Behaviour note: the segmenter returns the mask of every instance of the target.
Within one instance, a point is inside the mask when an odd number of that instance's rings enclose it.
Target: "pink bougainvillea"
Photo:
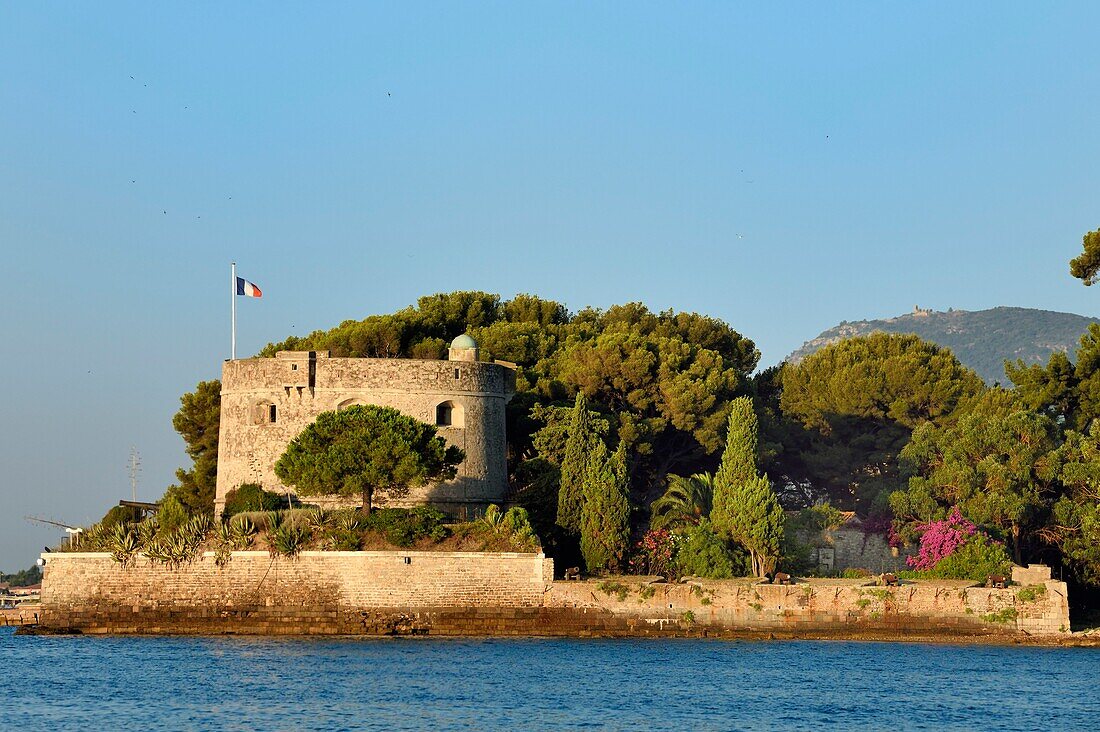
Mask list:
[[[636,557],[629,562],[632,572],[640,573],[666,575],[670,572],[672,560],[675,550],[677,537],[665,529],[649,530],[636,545]]]
[[[923,526],[918,556],[909,556],[905,562],[911,567],[918,570],[930,570],[943,558],[949,556],[962,546],[972,536],[977,533],[976,525],[963,517],[956,506],[945,520],[931,522]]]

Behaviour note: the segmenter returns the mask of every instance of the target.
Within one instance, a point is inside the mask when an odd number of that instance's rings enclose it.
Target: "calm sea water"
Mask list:
[[[137,638],[133,637],[15,637],[10,629],[0,629],[0,715],[5,729],[178,730],[419,729],[697,729],[1100,730],[1100,650],[834,642],[743,642],[690,640]]]

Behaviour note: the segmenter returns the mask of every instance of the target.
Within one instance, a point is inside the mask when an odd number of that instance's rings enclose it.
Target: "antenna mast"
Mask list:
[[[129,475],[132,491],[132,501],[137,502],[136,489],[141,462],[139,454],[135,447],[132,446],[128,465]]]

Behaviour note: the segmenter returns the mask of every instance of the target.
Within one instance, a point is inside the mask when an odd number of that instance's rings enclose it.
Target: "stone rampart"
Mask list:
[[[592,635],[717,635],[773,631],[798,636],[858,636],[869,631],[891,636],[978,635],[1057,635],[1070,629],[1066,585],[1057,581],[998,589],[971,586],[966,582],[905,583],[899,587],[876,587],[859,580],[811,580],[788,586],[762,585],[749,580],[707,581],[673,584],[629,576],[599,581],[553,581],[553,562],[540,554],[412,552],[304,552],[296,558],[273,557],[264,552],[237,552],[221,567],[210,552],[180,567],[167,567],[139,557],[125,567],[101,553],[47,554],[40,619],[43,628],[105,633],[399,634]]]

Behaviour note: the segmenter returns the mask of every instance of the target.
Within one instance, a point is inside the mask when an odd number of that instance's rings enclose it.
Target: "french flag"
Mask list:
[[[238,277],[236,279],[236,293],[238,296],[242,296],[258,298],[262,298],[262,291],[258,286],[242,278]]]

